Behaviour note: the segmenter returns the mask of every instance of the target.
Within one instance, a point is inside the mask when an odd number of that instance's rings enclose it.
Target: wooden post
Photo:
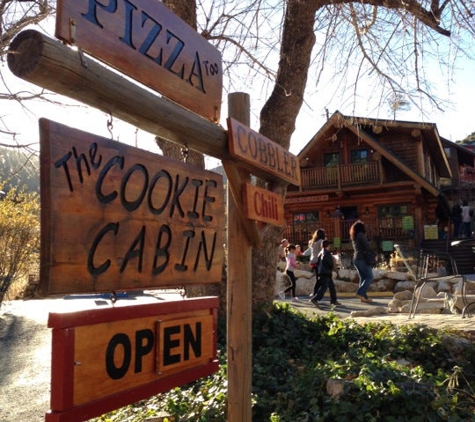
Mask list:
[[[227,310],[227,351],[228,373],[228,422],[252,422],[251,401],[252,369],[252,248],[241,221],[240,210],[235,201],[242,200],[231,192],[228,181],[227,193],[228,197],[228,243]],[[229,95],[228,100],[229,116],[235,118],[249,127],[250,115],[250,100],[248,94],[235,93]],[[238,168],[241,180],[250,179],[249,173]],[[227,161],[222,163],[225,168],[237,164]]]

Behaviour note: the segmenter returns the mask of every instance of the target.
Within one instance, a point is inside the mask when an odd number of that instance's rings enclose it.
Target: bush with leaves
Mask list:
[[[459,334],[440,331],[420,325],[396,325],[380,322],[361,325],[351,319],[341,320],[333,313],[310,319],[286,304],[276,304],[272,312],[253,315],[253,420],[277,422],[351,422],[355,421],[378,422],[473,421],[475,412],[475,345],[467,339],[458,340],[465,346],[457,349],[450,346]],[[160,412],[167,414],[166,421],[226,422],[226,397],[225,356],[221,355],[222,364],[219,372],[211,376],[101,417],[96,421],[141,421]],[[343,395],[333,399],[326,391],[327,382],[332,379],[344,382]],[[224,351],[225,346],[221,341],[219,348]]]
[[[0,303],[1,303],[5,292],[8,287],[7,283],[10,284],[21,277],[26,275],[33,267],[37,268],[39,260],[40,230],[40,202],[37,194],[33,193],[27,193],[23,190],[11,189],[0,202],[0,288]]]

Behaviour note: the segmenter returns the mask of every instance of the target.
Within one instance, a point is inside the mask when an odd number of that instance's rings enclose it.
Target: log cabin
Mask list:
[[[328,120],[301,151],[298,155],[301,171],[301,186],[288,185],[284,204],[284,211],[286,223],[285,236],[291,243],[300,244],[305,249],[309,240],[316,229],[323,228],[327,236],[333,243],[333,249],[348,257],[353,253],[349,236],[349,228],[357,218],[364,221],[369,238],[379,252],[388,255],[393,252],[395,243],[418,247],[423,245],[446,250],[450,246],[451,230],[450,212],[454,200],[474,191],[475,183],[464,190],[461,186],[462,175],[459,169],[473,164],[475,154],[468,150],[442,138],[439,134],[435,124],[345,116],[337,110]]]

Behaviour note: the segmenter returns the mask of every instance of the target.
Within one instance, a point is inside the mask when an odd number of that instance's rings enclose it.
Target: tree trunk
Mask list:
[[[181,146],[176,144],[156,136],[156,143],[162,151],[164,156],[170,157],[179,160],[184,160],[190,164],[200,168],[205,168],[204,154],[193,150],[188,150],[185,145]],[[226,308],[226,272],[224,263],[222,283],[214,285],[194,285],[186,286],[186,293],[187,297],[218,296],[220,299],[220,314],[224,315]],[[164,0],[163,3],[173,11],[178,16],[196,30],[197,26],[196,9],[196,0]]]
[[[286,11],[278,74],[273,92],[264,106],[260,115],[260,133],[287,149],[289,148],[291,136],[295,129],[295,121],[302,105],[311,57],[312,49],[315,43],[314,27],[315,15],[319,2],[311,1],[289,0]],[[275,294],[275,290],[277,255],[278,246],[283,237],[283,228],[268,225],[262,232],[262,247],[253,254],[253,308],[257,309],[270,306]],[[273,190],[285,194],[285,187],[281,185],[276,185]]]

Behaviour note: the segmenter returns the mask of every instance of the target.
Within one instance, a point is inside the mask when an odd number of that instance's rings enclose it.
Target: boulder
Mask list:
[[[394,299],[405,301],[412,300],[413,295],[412,291],[406,290],[398,292],[394,295]]]
[[[385,278],[384,278],[377,281],[373,281],[370,286],[370,291],[377,292],[392,292],[397,281]]]
[[[394,288],[394,292],[399,292],[407,290],[414,290],[416,282],[414,281],[407,280],[405,281],[401,281],[397,282]]]
[[[411,279],[409,273],[405,272],[391,271],[387,271],[385,275],[385,279],[386,278],[399,281],[404,281],[409,280]]]
[[[387,307],[379,306],[375,306],[377,307],[372,307],[366,310],[360,311],[352,311],[350,314],[351,317],[369,317],[377,315],[383,315],[388,313],[388,309]]]

